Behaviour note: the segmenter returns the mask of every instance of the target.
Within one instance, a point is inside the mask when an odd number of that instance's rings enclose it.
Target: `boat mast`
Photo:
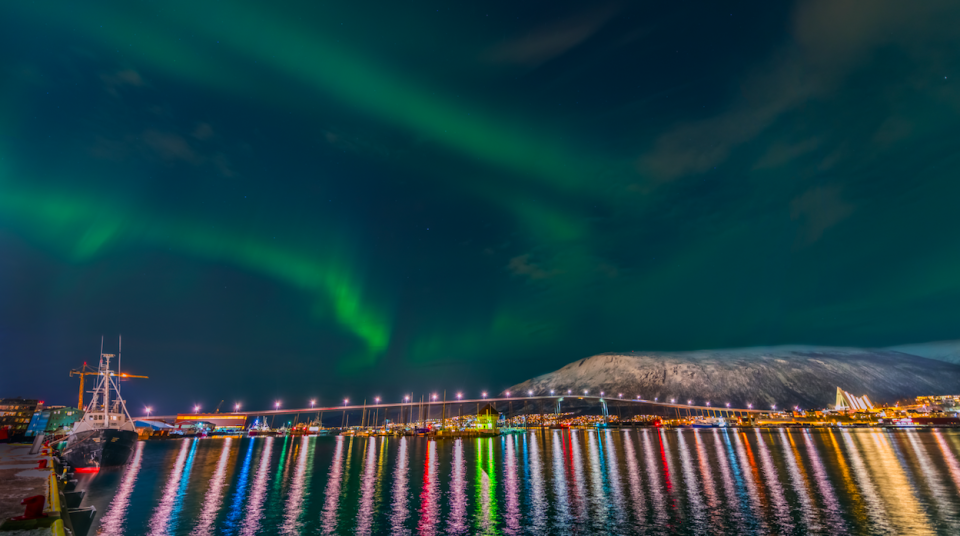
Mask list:
[[[104,376],[104,380],[101,385],[103,385],[104,407],[104,428],[110,428],[109,412],[110,392],[109,361],[112,356],[111,354],[101,354],[101,372]]]

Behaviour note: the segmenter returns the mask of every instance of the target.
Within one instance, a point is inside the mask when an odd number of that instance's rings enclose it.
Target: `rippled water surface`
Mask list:
[[[626,534],[787,533],[960,534],[960,432],[941,430],[670,430],[644,429],[533,432],[493,438],[431,441],[421,438],[294,437],[172,440],[140,443],[127,467],[83,476],[79,487],[88,491],[85,502],[98,508],[97,529],[102,534],[476,534],[481,533],[536,534],[593,533]]]

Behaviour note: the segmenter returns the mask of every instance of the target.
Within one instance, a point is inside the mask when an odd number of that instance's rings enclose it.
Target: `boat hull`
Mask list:
[[[71,466],[78,469],[96,469],[104,467],[118,467],[126,464],[138,439],[137,433],[133,431],[110,429],[100,429],[73,433],[68,437],[66,446],[61,453],[61,459]]]

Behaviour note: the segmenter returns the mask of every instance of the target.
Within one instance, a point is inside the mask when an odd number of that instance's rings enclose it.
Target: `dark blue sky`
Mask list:
[[[344,3],[142,2],[85,4],[54,2],[8,6],[0,22],[0,356],[0,396],[33,396],[69,404],[77,388],[66,371],[96,357],[101,334],[112,352],[122,332],[128,371],[152,376],[126,390],[133,408],[151,404],[161,413],[239,401],[253,409],[280,398],[290,405],[439,390],[494,391],[594,353],[629,350],[675,350],[781,344],[878,346],[960,337],[958,162],[960,10],[954,3],[857,2],[606,4],[539,2],[477,4],[360,2]]]

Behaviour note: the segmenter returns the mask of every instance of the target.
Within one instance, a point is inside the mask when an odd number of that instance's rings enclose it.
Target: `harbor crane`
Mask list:
[[[80,382],[78,402],[78,409],[83,410],[84,384],[84,377],[91,375],[100,375],[99,371],[91,367],[84,361],[82,368],[71,370],[69,374],[71,377],[76,376],[80,376]],[[118,374],[114,373],[112,375],[121,379],[126,378],[138,378],[147,379],[149,376],[137,375],[122,373]]]

